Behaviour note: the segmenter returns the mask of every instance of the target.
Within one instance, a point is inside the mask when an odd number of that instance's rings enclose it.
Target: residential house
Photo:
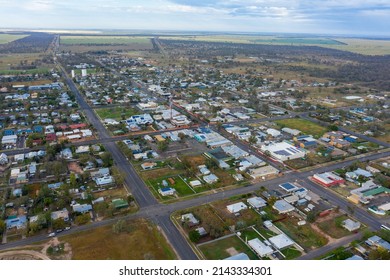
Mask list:
[[[227,210],[231,213],[234,214],[238,213],[242,210],[246,210],[248,207],[247,205],[242,202],[237,202],[239,203],[232,204],[227,206]]]

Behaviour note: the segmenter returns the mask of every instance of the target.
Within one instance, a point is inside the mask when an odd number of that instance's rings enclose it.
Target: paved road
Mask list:
[[[140,178],[134,169],[113,141],[108,143],[103,143],[105,148],[112,156],[116,165],[125,173],[125,184],[136,200],[140,207],[146,207],[144,206],[154,205],[158,203],[154,196],[149,191],[146,185]],[[111,138],[107,130],[96,115],[94,111],[85,100],[73,82],[69,77],[63,68],[59,65],[66,83],[74,94],[81,109],[90,123],[96,130],[98,133],[99,138],[106,139]]]

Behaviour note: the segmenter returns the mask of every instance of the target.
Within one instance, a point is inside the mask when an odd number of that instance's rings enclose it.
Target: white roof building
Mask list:
[[[281,129],[282,131],[291,135],[296,136],[300,134],[302,132],[296,129],[292,129],[287,127],[284,128]]]
[[[248,245],[261,257],[263,257],[272,254],[274,251],[271,247],[267,245],[262,242],[257,238],[253,239],[248,241]]]
[[[7,135],[2,137],[2,144],[5,145],[15,145],[17,141],[17,135]]]
[[[279,250],[281,250],[283,249],[291,246],[294,245],[294,241],[290,239],[287,235],[283,234],[282,234],[269,238],[269,240],[273,246]]]
[[[342,222],[342,226],[346,229],[351,232],[359,229],[361,225],[361,223],[357,221],[354,221],[350,219],[347,219]]]
[[[287,213],[293,211],[295,209],[294,206],[293,206],[284,200],[282,199],[277,201],[276,201],[273,206],[273,208],[279,212],[279,213],[284,214],[282,213]]]
[[[254,208],[258,209],[266,206],[266,201],[260,197],[254,197],[247,199],[247,203]]]
[[[270,128],[266,130],[266,133],[272,136],[273,137],[277,137],[281,135],[281,132],[275,129],[271,128]]]
[[[232,204],[227,206],[227,210],[231,213],[237,213],[241,211],[241,210],[245,210],[249,207],[247,205],[242,202],[237,202],[239,203]]]
[[[248,173],[253,179],[257,179],[265,176],[278,174],[279,172],[279,170],[272,166],[268,165],[266,166],[260,167],[252,169],[249,170]]]
[[[268,145],[262,145],[260,149],[264,152],[269,152],[272,157],[281,161],[283,161],[295,159],[304,157],[307,153],[307,151],[303,149],[299,148],[298,148],[287,142],[282,142],[278,143],[272,143]]]

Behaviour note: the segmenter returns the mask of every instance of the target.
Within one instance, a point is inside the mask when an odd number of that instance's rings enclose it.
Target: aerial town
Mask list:
[[[383,54],[371,53],[375,48],[360,49],[352,39],[313,37],[275,37],[267,39],[241,35],[135,34],[105,34],[93,35],[34,32],[2,32],[0,40],[0,259],[84,259],[199,260],[390,260],[390,46]]]

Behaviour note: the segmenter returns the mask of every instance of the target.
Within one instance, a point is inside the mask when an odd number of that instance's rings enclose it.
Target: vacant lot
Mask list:
[[[16,40],[21,39],[28,36],[29,35],[23,35],[7,34],[0,34],[0,44],[5,44]]]
[[[326,245],[328,241],[326,237],[312,229],[310,225],[307,224],[302,226],[298,226],[298,219],[291,217],[287,219],[276,223],[277,228],[278,227],[301,246],[308,250],[320,247]]]
[[[219,260],[227,258],[234,254],[243,253],[247,254],[251,260],[258,260],[257,256],[246,246],[244,242],[240,240],[236,235],[229,237],[212,242],[207,244],[201,245],[198,247],[204,255],[206,259],[211,260]]]
[[[298,119],[294,118],[296,119],[288,119],[276,121],[277,124],[281,127],[287,127],[300,130],[303,133],[312,135],[317,138],[323,136],[324,133],[328,131],[327,128],[325,128],[310,121],[302,119]]]
[[[348,235],[352,233],[350,232],[341,226],[342,221],[344,221],[348,217],[344,215],[332,219],[329,219],[318,224],[318,227],[324,232],[330,236],[337,239]]]
[[[134,108],[130,108],[117,107],[113,108],[109,108],[97,109],[95,110],[99,117],[103,120],[107,118],[112,119],[114,119],[118,121],[129,118],[130,116],[135,115],[139,113],[139,110],[138,110]]]
[[[102,227],[95,229],[67,236],[60,240],[67,242],[71,245],[73,254],[73,259],[78,260],[131,260],[154,259],[164,260],[165,259],[176,259],[174,254],[164,238],[155,226],[144,220],[138,220],[128,224],[129,232],[114,233],[111,226]]]

